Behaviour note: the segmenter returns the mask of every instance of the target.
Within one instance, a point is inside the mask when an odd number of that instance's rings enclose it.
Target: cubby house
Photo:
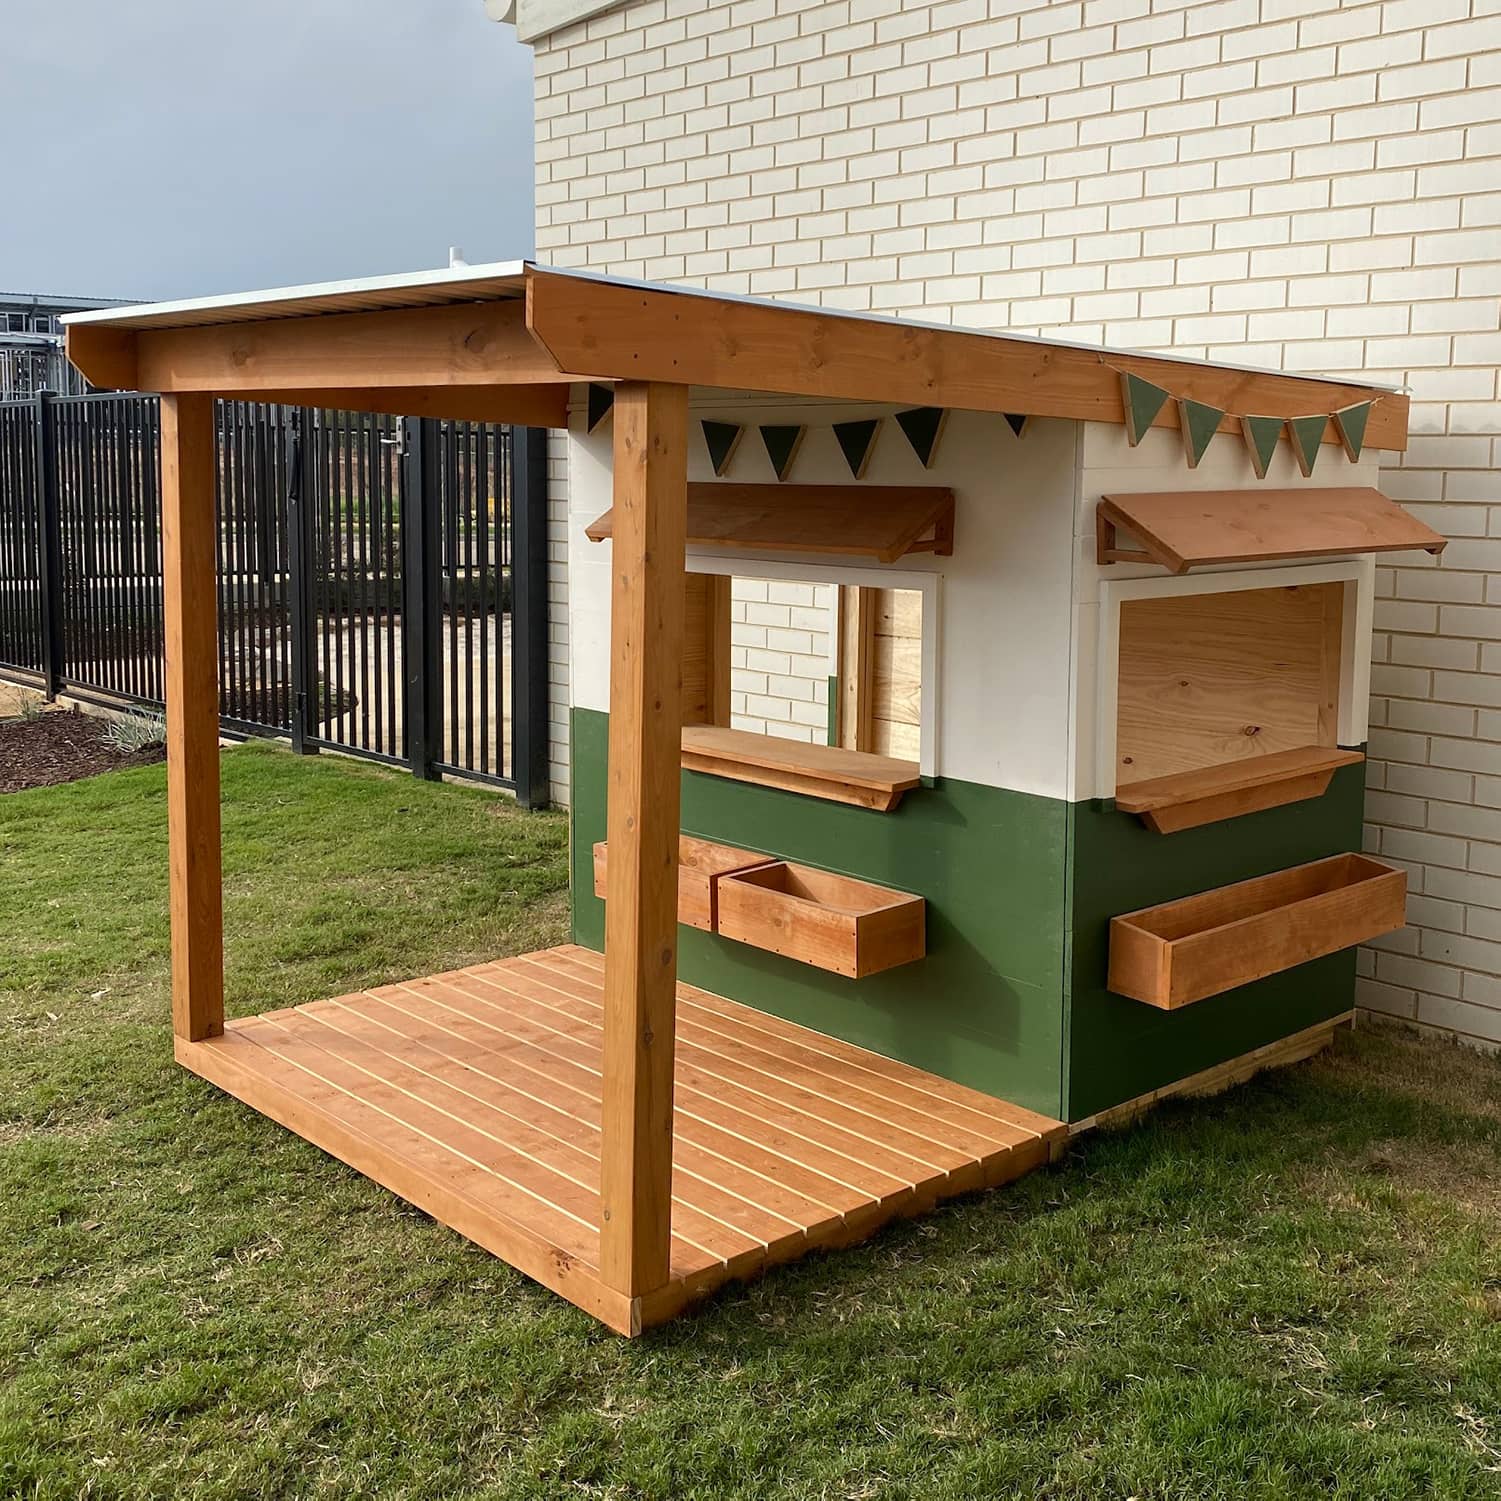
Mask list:
[[[1373,451],[1406,444],[1406,395],[1373,384],[1271,373],[703,294],[515,264],[123,310],[73,320],[69,353],[95,383],[162,391],[174,1008],[177,1059],[626,1333],[639,1333],[719,1285],[1045,1163],[1076,1129],[1309,1052],[1351,1015],[1356,944],[1403,924],[1404,873],[1359,854],[1374,553],[1444,543],[1376,490]],[[566,428],[572,717],[572,945],[254,1017],[224,1019],[221,956],[211,399],[216,394]]]

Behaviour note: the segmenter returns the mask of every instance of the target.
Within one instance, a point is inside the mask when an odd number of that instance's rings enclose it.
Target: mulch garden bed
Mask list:
[[[0,722],[0,794],[73,781],[103,772],[154,763],[165,759],[165,747],[157,745],[124,755],[113,748],[105,738],[108,720],[75,712],[48,712],[36,718]]]

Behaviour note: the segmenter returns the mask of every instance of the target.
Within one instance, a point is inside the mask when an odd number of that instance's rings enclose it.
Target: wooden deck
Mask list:
[[[855,1243],[895,1216],[919,1212],[941,1198],[1010,1180],[1048,1159],[1066,1135],[1060,1123],[685,985],[678,986],[671,1281],[635,1300],[605,1285],[598,1270],[603,959],[588,949],[564,947],[228,1023],[223,1036],[175,1045],[179,1062],[387,1187],[623,1333],[636,1334],[722,1284],[819,1248]]]

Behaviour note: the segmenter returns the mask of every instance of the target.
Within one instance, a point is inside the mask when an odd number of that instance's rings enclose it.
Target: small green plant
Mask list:
[[[113,750],[123,755],[133,754],[146,749],[164,744],[166,737],[166,721],[161,713],[148,710],[132,710],[110,720],[105,732],[105,740]]]
[[[27,697],[21,701],[19,718],[24,722],[30,723],[38,721],[42,718],[44,711],[43,701],[36,698]]]

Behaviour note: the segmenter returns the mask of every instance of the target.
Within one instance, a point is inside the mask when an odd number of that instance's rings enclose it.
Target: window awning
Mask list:
[[[1100,564],[1124,561],[1157,563],[1177,574],[1202,565],[1421,549],[1437,555],[1447,540],[1373,487],[1344,487],[1323,489],[1157,492],[1103,495],[1097,508],[1097,557]],[[1116,529],[1129,533],[1137,547],[1118,546]]]
[[[755,550],[862,556],[887,564],[911,552],[952,553],[954,496],[948,488],[925,486],[746,484],[702,482],[687,486],[687,540],[691,545]],[[602,514],[585,529],[589,539],[600,542],[613,534],[613,509]]]

